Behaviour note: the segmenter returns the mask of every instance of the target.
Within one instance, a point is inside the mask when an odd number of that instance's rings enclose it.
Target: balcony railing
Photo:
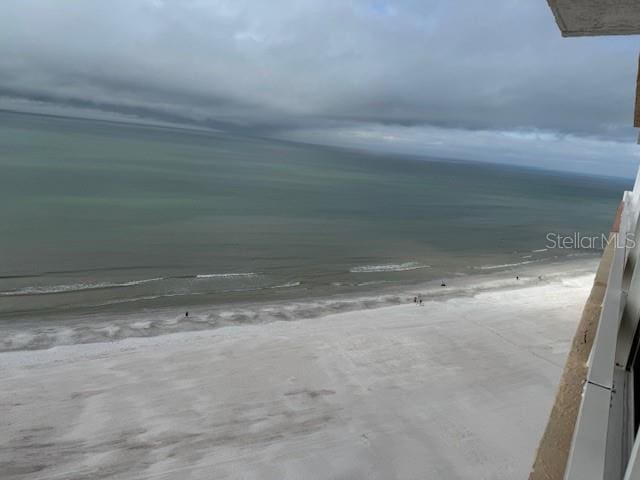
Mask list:
[[[587,375],[564,478],[568,480],[623,480],[640,479],[640,436],[637,431],[640,420],[640,356],[638,352],[638,321],[640,317],[640,228],[638,217],[640,209],[640,172],[632,192],[624,192],[617,233],[612,233],[610,239],[614,250],[596,335],[589,358]]]

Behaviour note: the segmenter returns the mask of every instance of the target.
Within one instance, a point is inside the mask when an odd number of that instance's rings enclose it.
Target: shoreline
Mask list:
[[[0,394],[0,415],[11,420],[0,427],[0,461],[9,480],[68,478],[150,479],[195,478],[295,479],[488,478],[509,480],[526,476],[547,417],[569,345],[594,276],[584,272],[516,288],[499,288],[468,295],[428,301],[423,308],[410,303],[330,314],[321,318],[243,325],[110,342],[59,346],[48,349],[0,353],[0,379],[5,387]]]
[[[317,319],[332,314],[369,310],[411,303],[414,297],[422,298],[425,302],[440,301],[473,296],[483,292],[519,289],[595,272],[599,258],[590,257],[568,259],[519,265],[517,269],[479,271],[475,274],[453,277],[444,288],[435,280],[417,284],[387,286],[375,291],[334,295],[330,297],[287,301],[266,301],[240,304],[202,305],[191,307],[168,307],[152,310],[146,309],[127,314],[94,314],[68,318],[4,320],[0,325],[3,340],[0,343],[0,352],[41,350],[66,345],[119,342],[128,338],[141,338],[161,336],[182,332],[214,330],[227,327],[267,324],[279,321],[297,321],[307,319]],[[189,317],[184,316],[184,310],[189,311]]]

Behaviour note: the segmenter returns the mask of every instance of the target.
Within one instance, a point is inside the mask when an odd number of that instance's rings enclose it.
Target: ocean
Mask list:
[[[163,333],[163,327],[153,324],[153,318],[162,317],[169,330],[204,328],[229,324],[314,315],[320,310],[339,311],[354,297],[372,298],[379,293],[431,282],[435,284],[499,271],[516,273],[526,265],[599,255],[599,249],[549,248],[548,233],[594,235],[608,232],[623,190],[631,187],[632,181],[471,162],[381,154],[301,144],[224,133],[0,112],[0,330],[5,332],[0,349],[43,348],[56,344]],[[291,307],[302,302],[325,306],[312,311]],[[179,319],[188,309],[196,312],[187,323]]]

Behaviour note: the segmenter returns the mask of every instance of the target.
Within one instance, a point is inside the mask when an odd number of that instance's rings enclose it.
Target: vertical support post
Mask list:
[[[623,480],[634,480],[640,478],[640,437],[638,437],[635,442],[628,465],[627,466],[626,473]]]
[[[634,128],[640,128],[640,55],[639,57],[639,61],[637,78],[636,83],[636,96],[634,116]]]

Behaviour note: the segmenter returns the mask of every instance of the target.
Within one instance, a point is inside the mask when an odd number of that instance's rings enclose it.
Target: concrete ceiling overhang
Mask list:
[[[618,35],[640,34],[640,0],[547,0],[555,16],[558,25],[564,37],[575,36]]]

